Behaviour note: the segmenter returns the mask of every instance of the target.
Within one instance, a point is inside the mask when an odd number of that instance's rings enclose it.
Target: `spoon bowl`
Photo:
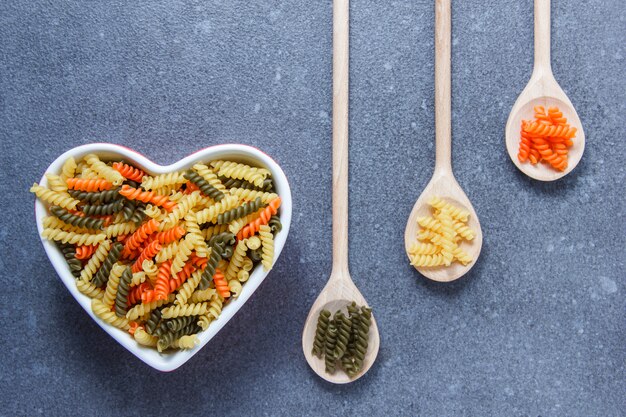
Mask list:
[[[507,151],[512,161],[518,169],[531,178],[542,181],[553,181],[563,177],[573,170],[578,164],[583,156],[585,145],[585,135],[578,114],[565,94],[560,88],[555,80],[553,80],[554,85],[549,89],[553,91],[558,88],[561,94],[546,95],[545,82],[543,87],[529,85],[522,93],[513,107],[508,119],[505,132]],[[563,171],[558,171],[545,163],[538,163],[533,165],[528,162],[521,163],[518,158],[521,124],[522,120],[534,120],[534,106],[542,106],[546,109],[557,106],[571,125],[577,128],[576,136],[573,141],[574,145],[569,149],[568,158],[568,167]]]
[[[506,145],[509,156],[518,169],[530,177],[542,181],[554,181],[568,174],[577,166],[581,159],[585,148],[585,136],[583,128],[577,113],[571,102],[554,77],[552,72],[550,60],[550,0],[535,0],[534,7],[534,39],[535,56],[534,68],[529,82],[516,101],[509,116],[505,130]],[[573,141],[573,145],[569,150],[567,168],[563,171],[558,171],[543,162],[533,165],[529,162],[521,163],[518,158],[521,124],[522,120],[532,120],[534,115],[533,108],[539,105],[544,106],[545,110],[556,105],[567,119],[569,124],[577,129],[576,135]]]
[[[355,286],[341,277],[332,277],[315,302],[310,311],[305,324],[302,337],[302,344],[305,357],[309,365],[320,377],[329,382],[337,384],[343,384],[352,382],[362,377],[371,367],[375,361],[379,350],[380,340],[377,324],[373,313],[368,338],[368,347],[361,370],[354,376],[350,377],[344,372],[338,369],[333,375],[326,372],[324,358],[319,358],[312,354],[313,343],[315,338],[318,317],[322,310],[327,309],[333,314],[339,310],[347,314],[347,306],[354,301],[360,306],[367,306],[367,302]]]
[[[417,222],[418,217],[432,216],[432,209],[428,202],[433,196],[438,196],[443,200],[457,207],[467,210],[470,214],[467,225],[475,233],[475,237],[470,242],[462,241],[458,246],[474,259],[467,266],[455,261],[449,267],[415,267],[425,277],[438,282],[450,282],[463,276],[473,267],[481,252],[483,237],[479,220],[471,203],[460,186],[451,174],[447,175],[444,173],[433,177],[420,196],[414,206],[409,217],[405,231],[405,249],[408,257],[410,247],[417,242],[417,235],[420,227]]]

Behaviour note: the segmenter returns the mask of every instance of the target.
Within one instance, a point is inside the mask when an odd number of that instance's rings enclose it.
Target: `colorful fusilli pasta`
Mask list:
[[[59,173],[46,173],[48,188],[36,184],[30,189],[48,208],[50,216],[43,219],[43,237],[57,242],[76,281],[77,289],[92,299],[92,311],[104,322],[129,332],[139,345],[160,349],[192,349],[197,341],[197,333],[208,328],[220,315],[224,304],[240,295],[253,269],[261,262],[266,270],[272,265],[274,236],[281,228],[279,215],[280,198],[275,191],[270,172],[265,169],[228,161],[215,161],[208,164],[195,164],[192,169],[154,176],[126,162],[101,159],[97,154],[89,154],[80,160],[68,159]]]

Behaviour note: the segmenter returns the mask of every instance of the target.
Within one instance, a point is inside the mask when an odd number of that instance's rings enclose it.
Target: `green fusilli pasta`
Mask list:
[[[113,266],[118,260],[120,256],[122,250],[124,246],[122,243],[116,242],[111,247],[105,259],[99,269],[95,275],[92,280],[93,284],[98,287],[102,287],[107,281],[110,273]]]
[[[170,347],[175,340],[179,339],[184,336],[191,335],[195,334],[202,330],[201,327],[194,323],[193,323],[188,326],[182,329],[175,332],[170,332],[166,333],[159,337],[157,344],[157,348],[160,353]]]
[[[70,213],[66,210],[58,206],[52,206],[50,209],[51,213],[65,223],[70,224],[77,227],[89,229],[98,230],[102,229],[103,224],[103,220],[85,216],[86,217],[81,217]]]
[[[212,246],[210,249],[207,265],[202,273],[200,281],[198,285],[198,290],[205,290],[208,288],[216,269],[218,263],[222,258],[220,252],[217,248]]]
[[[327,310],[322,310],[318,318],[315,336],[314,343],[312,350],[312,354],[321,358],[322,355],[325,349],[325,337],[328,325],[329,325],[331,313]]]
[[[176,332],[184,328],[197,321],[198,317],[196,316],[182,316],[184,317],[179,317],[171,319],[164,321],[164,322],[169,332]]]
[[[338,330],[334,321],[330,321],[327,328],[325,338],[326,342],[325,347],[325,369],[327,373],[332,374],[335,372],[336,366],[334,355],[334,351],[336,347],[337,338]]]
[[[282,229],[282,224],[279,217],[275,215],[272,215],[268,223],[270,227],[273,234],[275,235],[281,231]]]
[[[222,200],[225,196],[223,192],[219,190],[212,185],[196,172],[192,170],[188,170],[184,175],[187,180],[188,180],[197,186],[203,194],[209,197],[218,202]]]
[[[338,365],[351,378],[355,377],[363,368],[363,364],[368,347],[369,328],[371,324],[371,309],[365,306],[360,308],[354,302],[347,306],[348,314],[340,310],[336,311],[333,318],[328,310],[323,310],[319,316],[313,344],[312,354],[324,360],[326,373],[334,373]]]
[[[93,216],[110,215],[118,212],[123,209],[124,200],[118,200],[111,203],[99,205],[85,205],[81,207],[81,211],[87,216]]]
[[[130,283],[133,277],[132,272],[130,267],[127,267],[121,275],[120,280],[117,291],[115,302],[115,314],[119,317],[125,317],[128,310],[128,295],[129,291]]]
[[[237,207],[227,211],[223,213],[218,214],[217,219],[217,224],[224,224],[229,223],[234,220],[248,215],[257,211],[264,206],[260,198],[257,198],[253,201],[247,202]]]
[[[153,333],[159,325],[161,321],[162,313],[161,314],[161,309],[155,309],[153,310],[152,310],[148,319],[146,322],[146,326],[145,328],[147,333],[149,334],[153,334]]]
[[[355,367],[360,370],[363,364],[364,358],[367,352],[368,345],[369,329],[371,322],[371,309],[362,306],[361,311],[355,335],[354,333],[355,343],[355,357],[354,359]]]
[[[336,324],[338,331],[337,335],[337,339],[335,349],[332,356],[336,359],[341,359],[344,355],[347,349],[350,337],[352,325],[350,318],[346,316],[341,312],[337,312],[335,315],[333,320]]]
[[[88,192],[76,190],[68,190],[69,195],[75,199],[86,204],[107,204],[121,199],[122,197],[119,193],[120,188],[117,187],[110,190],[106,190],[98,192]]]
[[[61,243],[57,243],[67,262],[72,275],[76,278],[80,277],[80,273],[82,269],[82,262],[76,258],[76,251],[73,245],[65,244]]]

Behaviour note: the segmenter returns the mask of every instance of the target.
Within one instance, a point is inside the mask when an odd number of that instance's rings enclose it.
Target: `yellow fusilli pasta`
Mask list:
[[[194,303],[192,304],[199,303],[205,301],[209,301],[214,294],[216,294],[216,292],[215,288],[208,288],[204,290],[197,290],[191,294],[191,295],[188,300],[189,303]]]
[[[121,185],[125,178],[116,170],[106,164],[99,159],[97,155],[93,154],[89,154],[84,157],[85,161],[89,164],[90,168],[94,170],[98,175],[105,179],[109,181],[115,186]]]
[[[66,178],[70,178],[74,177],[77,169],[77,165],[75,160],[73,157],[69,157],[64,163],[61,169],[60,179],[64,182],[68,179]]]
[[[455,221],[453,225],[455,231],[464,239],[469,241],[473,239],[474,237],[474,233],[468,226],[463,223],[459,221]]]
[[[193,168],[202,178],[219,191],[223,192],[225,191],[225,187],[217,177],[213,171],[204,164],[194,164]]]
[[[106,239],[106,234],[92,234],[68,232],[54,228],[45,228],[42,233],[42,237],[52,240],[78,245],[93,245],[98,244]]]
[[[133,337],[140,345],[151,347],[157,347],[158,337],[148,334],[141,326],[135,330]]]
[[[185,195],[179,200],[177,205],[164,219],[160,226],[160,230],[166,230],[175,227],[181,219],[185,218],[185,217],[200,200],[200,191],[196,191],[188,195]]]
[[[171,274],[173,275],[179,273],[183,268],[185,263],[188,259],[197,244],[197,237],[193,235],[187,234],[178,246],[177,251],[173,259],[171,269]]]
[[[232,298],[237,298],[240,294],[242,290],[242,284],[238,279],[235,279],[228,281],[229,292],[230,290]]]
[[[93,298],[91,304],[92,310],[95,315],[107,323],[113,326],[121,329],[127,331],[129,328],[129,324],[128,320],[124,317],[119,317],[107,306],[98,298]]]
[[[418,255],[420,254],[411,256],[411,264],[415,266],[430,266],[428,267],[436,266],[440,266],[444,265],[444,259],[443,255],[439,254],[431,255]]]
[[[425,243],[415,242],[409,249],[409,254],[414,255],[432,255],[438,252],[441,249],[437,245],[430,243]]]
[[[142,262],[142,269],[148,279],[152,285],[154,287],[158,273],[158,268],[154,263],[152,260],[147,259]]]
[[[137,286],[146,281],[146,273],[142,271],[131,274],[132,275],[131,286]]]
[[[259,234],[262,244],[262,264],[265,271],[271,270],[273,264],[274,250],[274,239],[271,230],[270,226],[266,225],[262,225],[259,230]]]
[[[116,263],[112,267],[106,287],[103,298],[102,300],[104,304],[110,308],[114,304],[120,279],[120,278],[126,267],[120,263]]]
[[[237,278],[241,283],[246,282],[249,278],[249,272],[243,269],[242,269],[237,272]]]
[[[262,243],[260,238],[257,236],[253,236],[249,238],[248,237],[247,245],[248,249],[255,250],[260,248]]]
[[[187,181],[184,177],[183,172],[174,172],[155,176],[149,176],[145,175],[142,179],[141,185],[143,189],[148,190],[152,190],[161,188],[173,185],[179,185],[184,183]]]
[[[196,221],[196,217],[192,211],[186,215],[184,219],[185,223],[185,227],[188,237],[192,238],[195,242],[194,247],[197,256],[205,258],[209,256],[209,252],[208,247],[206,243],[203,238],[199,225]]]
[[[452,218],[463,222],[467,222],[470,214],[468,211],[454,206],[451,204],[444,201],[440,198],[436,196],[434,196],[429,200],[428,204],[435,208],[439,210],[448,209]]]
[[[243,179],[253,184],[258,187],[263,187],[263,181],[269,176],[269,171],[261,168],[254,168],[244,164],[228,161],[214,161],[210,163],[213,168],[218,170],[218,175],[236,179]]]
[[[76,282],[77,289],[82,293],[87,296],[94,299],[99,299],[103,297],[103,290],[97,287],[90,282],[80,279],[79,278]]]
[[[175,299],[175,303],[179,305],[183,305],[187,303],[188,299],[189,299],[201,280],[203,271],[201,270],[196,270],[191,276],[179,289],[176,295]]]
[[[213,319],[217,319],[221,313],[224,299],[217,294],[215,294],[210,301],[207,313],[208,315],[213,317]]]
[[[185,316],[195,316],[204,314],[208,311],[209,307],[209,302],[201,302],[203,303],[181,305],[177,305],[165,308],[162,311],[162,318],[167,319]]]
[[[137,225],[132,222],[126,222],[124,223],[113,224],[104,228],[104,232],[106,236],[110,238],[119,236],[120,235],[127,235],[133,233],[137,229]]]
[[[90,282],[93,276],[98,270],[102,264],[108,253],[111,248],[111,241],[105,240],[100,244],[83,269],[80,274],[80,279],[86,282]]]
[[[198,318],[197,325],[201,327],[203,329],[201,330],[206,330],[209,326],[212,321],[213,321],[213,317],[208,313],[203,315]]]
[[[79,201],[73,198],[66,192],[56,192],[34,183],[32,187],[30,188],[30,192],[34,193],[39,199],[47,202],[53,205],[59,206],[68,210],[74,210],[79,203]]]
[[[174,294],[170,294],[168,298],[164,300],[155,300],[148,303],[141,303],[135,306],[128,311],[126,315],[127,319],[132,321],[151,312],[153,310],[165,304],[173,302],[174,298]]]
[[[149,217],[159,221],[158,222],[163,222],[168,214],[166,210],[161,210],[158,206],[150,204],[148,204],[144,210],[145,214]],[[159,227],[163,227],[163,224],[161,223]]]
[[[225,274],[224,274],[227,281],[229,281],[235,278],[237,273],[241,268],[243,264],[243,260],[246,254],[247,250],[247,243],[245,238],[244,240],[238,241]]]
[[[265,204],[267,204],[278,197],[278,195],[274,193],[270,193],[256,190],[245,189],[241,188],[233,188],[229,190],[229,194],[237,196],[240,199],[247,201],[252,201],[257,198],[261,198],[261,201]]]
[[[454,260],[466,265],[472,262],[473,258],[459,247],[461,240],[472,240],[474,236],[473,232],[466,223],[469,217],[468,211],[457,207],[435,196],[428,201],[434,210],[433,217],[421,217],[417,219],[418,224],[422,229],[418,231],[417,238],[419,242],[414,243],[410,246],[408,251],[411,264],[417,267],[427,267],[450,266]]]
[[[52,174],[48,173],[45,175],[48,182],[48,185],[51,190],[57,192],[63,192],[67,191],[67,185],[65,181],[60,178],[62,177]]]
[[[156,255],[155,259],[157,263],[161,263],[173,258],[178,251],[179,243],[177,242],[173,242],[169,244],[164,246],[163,246],[161,250]]]
[[[216,221],[219,214],[223,213],[238,206],[239,202],[238,197],[229,195],[224,197],[221,201],[196,213],[196,221],[198,224],[202,224]]]
[[[199,344],[199,340],[197,336],[195,335],[187,335],[181,337],[173,342],[171,346],[181,349],[191,349],[195,347],[195,346]]]

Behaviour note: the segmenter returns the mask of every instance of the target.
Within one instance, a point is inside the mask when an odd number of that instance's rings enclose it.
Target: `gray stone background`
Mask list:
[[[623,1],[552,1],[552,45],[554,74],[577,108],[587,136],[586,154],[577,169],[563,180],[545,185],[522,176],[508,159],[502,138],[509,110],[530,76],[533,53],[533,1],[455,1],[453,5],[453,152],[455,173],[479,214],[485,238],[481,259],[466,278],[446,286],[425,280],[406,262],[402,235],[410,209],[430,177],[434,162],[433,69],[433,1],[352,1],[351,10],[350,272],[374,308],[383,339],[378,361],[366,377],[348,386],[331,386],[314,375],[304,360],[300,340],[304,318],[330,272],[331,238],[331,1],[155,1],[3,0],[0,4],[0,183],[2,189],[1,270],[0,415],[231,415],[520,415],[623,416],[626,409],[625,290],[625,110],[624,50],[626,9]],[[273,272],[239,314],[209,345],[179,370],[167,375],[150,369],[120,346],[85,315],[56,276],[36,236],[29,187],[59,153],[92,140],[124,144],[165,165],[206,146],[227,141],[256,145],[274,157],[285,169],[294,194],[294,219],[288,243]]]

